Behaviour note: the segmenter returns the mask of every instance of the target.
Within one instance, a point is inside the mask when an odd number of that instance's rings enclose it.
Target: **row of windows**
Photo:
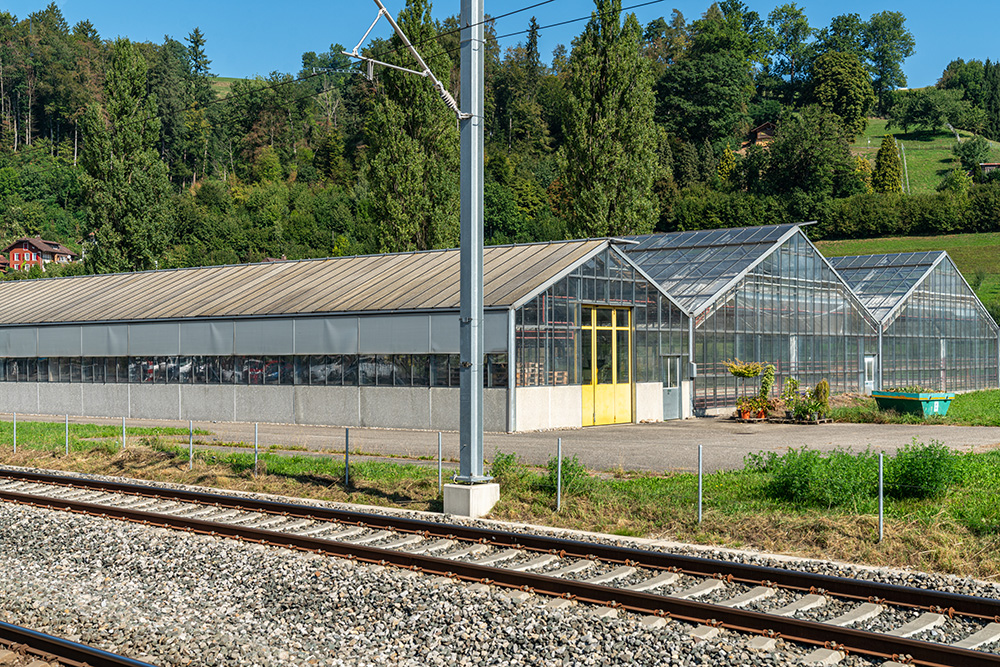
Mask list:
[[[0,381],[22,382],[172,384],[294,385],[335,386],[458,387],[460,382],[460,355],[308,355],[254,356],[68,357],[36,358],[6,358],[0,365]],[[508,387],[507,359],[505,354],[490,354],[485,357],[484,387]]]

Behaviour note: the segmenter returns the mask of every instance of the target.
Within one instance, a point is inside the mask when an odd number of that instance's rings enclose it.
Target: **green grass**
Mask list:
[[[890,133],[903,145],[909,177],[910,192],[914,194],[935,192],[937,187],[948,172],[959,165],[952,152],[956,136],[945,128],[935,131],[915,130],[905,133],[899,128],[886,129],[887,121],[883,119],[869,119],[868,126],[864,134],[856,139],[851,150],[856,154],[865,156],[874,164],[875,156],[885,135]],[[1000,144],[991,141],[992,151],[989,161],[1000,161]],[[967,137],[973,136],[969,132],[959,131],[960,136]]]
[[[210,77],[210,84],[213,90],[221,98],[227,97],[230,93],[233,82],[243,79],[236,77]]]
[[[831,416],[835,421],[853,423],[909,424],[913,425],[932,424],[971,426],[1000,426],[1000,388],[958,394],[952,402],[946,416],[933,416],[925,418],[911,414],[899,414],[893,411],[880,411],[877,407],[874,399],[865,397],[853,398],[854,404],[849,406],[839,406],[831,409]]]
[[[990,233],[949,235],[922,237],[891,237],[868,239],[828,241],[817,241],[816,245],[822,254],[827,257],[941,250],[947,251],[966,280],[972,284],[977,272],[981,272],[985,278],[976,293],[984,303],[1000,299],[1000,264],[997,260],[1000,255],[1000,233]]]
[[[64,446],[66,437],[66,423],[59,423],[28,421],[18,421],[17,426],[18,446],[40,449],[47,449],[59,446]],[[121,426],[115,425],[71,424],[69,426],[69,437],[71,448],[82,449],[99,444],[103,441],[113,446],[120,446]],[[156,427],[152,428],[126,427],[126,438],[151,437],[174,435],[188,435],[189,431],[185,429]],[[13,421],[0,421],[0,443],[13,444]],[[195,433],[206,433],[196,429]]]

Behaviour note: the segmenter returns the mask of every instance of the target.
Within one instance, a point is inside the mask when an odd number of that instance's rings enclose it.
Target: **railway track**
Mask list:
[[[0,664],[9,667],[154,667],[147,663],[14,625],[0,622]]]
[[[550,607],[579,603],[596,605],[596,612],[605,616],[622,610],[645,615],[653,624],[676,618],[697,625],[696,635],[707,639],[723,628],[756,635],[751,645],[767,649],[779,638],[817,647],[809,659],[830,664],[849,653],[899,664],[929,665],[1000,665],[1000,655],[985,650],[1000,643],[1000,600],[768,567],[543,536],[199,492],[20,471],[0,470],[0,500],[238,539],[409,569],[430,575],[507,588],[517,597],[533,594],[551,596]],[[934,632],[945,633],[950,644],[926,640]]]

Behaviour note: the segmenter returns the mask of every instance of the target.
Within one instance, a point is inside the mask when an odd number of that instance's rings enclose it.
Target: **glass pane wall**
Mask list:
[[[687,362],[688,318],[683,312],[612,250],[606,249],[515,311],[516,386],[580,385],[590,383],[590,355],[580,353],[591,348],[591,342],[582,338],[591,335],[591,330],[581,329],[582,304],[623,306],[632,309],[634,330],[633,363],[636,382],[668,382],[667,374],[677,374],[670,364],[678,357]]]
[[[961,391],[998,387],[997,331],[988,315],[950,260],[945,259],[918,285],[883,331],[883,370],[882,385],[885,389],[917,385],[937,391]]]
[[[755,267],[737,284],[695,318],[695,361],[698,365],[698,376],[695,381],[695,409],[733,407],[740,390],[737,380],[725,368],[726,360],[758,361],[776,366],[779,392],[784,379],[795,377],[803,387],[811,387],[823,379],[828,380],[833,394],[859,390],[863,385],[864,355],[877,352],[876,329],[860,303],[804,237],[797,233]],[[747,381],[747,390],[757,391],[753,381]]]

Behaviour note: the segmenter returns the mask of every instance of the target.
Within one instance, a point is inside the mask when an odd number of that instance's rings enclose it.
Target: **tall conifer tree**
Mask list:
[[[596,0],[596,10],[581,36],[576,39],[570,59],[567,86],[567,108],[564,120],[565,147],[561,159],[562,174],[568,197],[567,215],[572,235],[592,237],[647,232],[652,230],[660,212],[651,191],[656,170],[656,138],[653,120],[654,102],[650,64],[642,54],[642,29],[633,13],[621,20],[621,0]]]
[[[902,168],[895,139],[890,135],[886,135],[877,153],[875,167],[872,177],[872,186],[875,191],[886,194],[895,193],[902,193]]]

